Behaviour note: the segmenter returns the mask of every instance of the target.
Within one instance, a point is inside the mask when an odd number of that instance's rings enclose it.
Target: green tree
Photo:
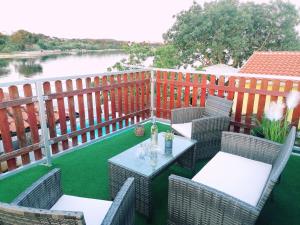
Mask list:
[[[245,3],[241,3],[237,0],[222,0],[203,4],[204,6],[194,3],[189,10],[179,13],[176,17],[176,22],[168,31],[164,36],[166,42],[174,45],[177,49],[181,62],[188,64],[192,63],[196,61],[201,61],[204,66],[206,65],[220,63],[228,63],[233,59],[233,66],[238,67],[256,50],[294,50],[299,49],[299,37],[295,29],[299,22],[299,14],[295,6],[290,3],[279,0],[265,4]]]
[[[177,49],[172,45],[171,44],[167,44],[160,47],[155,51],[153,65],[154,67],[163,68],[175,68],[180,65],[180,60],[177,53]]]

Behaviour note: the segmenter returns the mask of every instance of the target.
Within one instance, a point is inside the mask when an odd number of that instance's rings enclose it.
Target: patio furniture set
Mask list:
[[[10,204],[0,203],[0,224],[81,224],[130,225],[134,224],[134,211],[136,210],[151,220],[153,213],[153,203],[152,180],[176,162],[194,171],[196,160],[213,157],[192,179],[171,175],[169,179],[168,200],[168,225],[233,224],[254,224],[286,165],[294,144],[296,130],[293,126],[284,144],[279,144],[260,138],[243,134],[228,132],[232,102],[215,96],[208,96],[205,108],[197,107],[174,109],[171,113],[171,127],[176,134],[173,143],[173,150],[171,155],[162,152],[155,157],[155,162],[145,163],[145,159],[137,158],[136,154],[139,148],[150,146],[150,139],[119,154],[109,160],[109,184],[110,194],[113,201],[107,201],[70,196],[62,194],[61,179],[61,172],[56,168],[41,178],[25,191]],[[158,149],[164,149],[164,133],[158,133]]]

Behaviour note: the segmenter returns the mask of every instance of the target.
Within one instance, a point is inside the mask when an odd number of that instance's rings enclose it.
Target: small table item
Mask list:
[[[155,163],[153,163],[153,157],[151,152],[142,158],[137,156],[137,151],[139,151],[140,146],[150,146],[151,140],[149,139],[109,159],[109,173],[110,195],[112,199],[115,197],[122,185],[128,177],[135,177],[136,199],[136,210],[147,217],[150,218],[152,214],[152,193],[151,184],[154,178],[166,169],[170,165],[177,161],[183,166],[194,170],[195,162],[195,153],[194,149],[196,141],[175,135],[174,137],[172,154],[165,154],[164,151],[165,146],[164,139],[164,132],[158,134],[158,145],[151,148],[156,148],[149,151],[158,151],[157,155],[155,158]]]

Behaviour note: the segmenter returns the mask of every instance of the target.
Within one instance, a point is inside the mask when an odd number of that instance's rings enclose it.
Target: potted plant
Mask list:
[[[172,147],[173,143],[174,135],[172,132],[168,131],[165,134],[165,154],[172,154]]]
[[[261,121],[258,121],[259,126],[252,130],[252,134],[256,136],[262,137],[275,142],[282,143],[284,142],[284,140],[288,133],[291,125],[288,118],[291,118],[293,109],[299,104],[300,98],[300,93],[292,91],[288,95],[286,100],[286,104],[279,102],[271,102],[269,106],[265,111],[264,115]]]

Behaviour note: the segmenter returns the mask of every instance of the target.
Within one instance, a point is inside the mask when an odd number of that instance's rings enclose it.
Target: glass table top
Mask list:
[[[130,170],[147,177],[155,175],[163,169],[174,161],[188,149],[192,147],[197,141],[189,139],[180,136],[174,135],[172,154],[164,154],[165,148],[164,132],[158,133],[158,145],[156,146],[151,145],[151,141],[150,138],[131,148],[109,159],[109,162]]]

